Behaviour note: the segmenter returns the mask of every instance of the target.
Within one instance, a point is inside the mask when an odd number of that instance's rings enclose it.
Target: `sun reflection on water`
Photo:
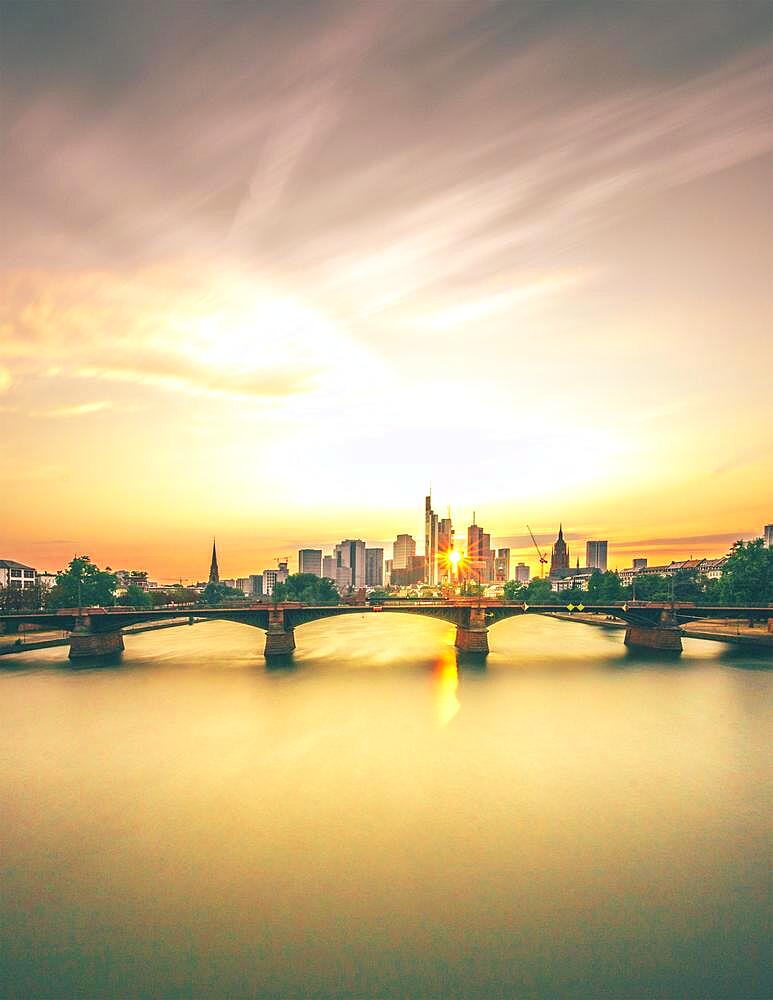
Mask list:
[[[449,724],[460,710],[460,703],[457,696],[458,683],[458,672],[455,652],[452,647],[446,647],[434,664],[432,673],[433,683],[433,695],[435,714],[438,726],[443,727]]]

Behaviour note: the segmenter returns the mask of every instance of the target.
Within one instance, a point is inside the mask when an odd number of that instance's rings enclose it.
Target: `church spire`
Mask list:
[[[219,572],[217,559],[215,539],[213,537],[213,544],[211,564],[209,578],[209,583],[219,583]]]

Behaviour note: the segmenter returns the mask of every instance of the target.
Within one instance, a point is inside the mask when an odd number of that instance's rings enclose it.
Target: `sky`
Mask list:
[[[73,3],[0,0],[0,554],[51,571],[81,552],[111,567],[144,568],[156,579],[205,579],[215,534],[223,577],[259,572],[302,546],[329,546],[348,536],[387,546],[399,531],[423,539],[423,499],[431,482],[434,506],[464,533],[474,510],[493,540],[537,568],[526,525],[547,545],[563,521],[574,562],[588,537],[610,539],[610,567],[722,553],[739,537],[754,537],[773,519],[772,66],[773,7],[767,2],[473,2]]]

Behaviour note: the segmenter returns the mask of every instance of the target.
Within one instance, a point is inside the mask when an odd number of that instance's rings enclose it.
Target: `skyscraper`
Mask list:
[[[408,568],[412,559],[416,554],[416,543],[412,536],[408,534],[399,534],[394,542],[392,566],[393,570],[402,570]]]
[[[322,574],[322,550],[312,549],[301,549],[298,554],[299,568],[299,573],[311,574],[321,578]]]
[[[336,579],[336,560],[334,555],[327,555],[323,557],[322,576],[325,578],[335,581]]]
[[[365,586],[382,587],[384,582],[384,552],[383,548],[365,548]]]
[[[425,497],[425,582],[431,585],[437,584],[438,516],[433,511],[431,505],[431,494]]]
[[[438,582],[449,581],[451,577],[451,568],[448,557],[454,546],[454,534],[452,522],[449,511],[449,516],[445,518],[440,519],[438,526],[437,541],[437,550]]]
[[[493,579],[495,555],[490,546],[490,534],[486,533],[481,526],[476,524],[475,512],[473,514],[473,523],[467,528],[467,555],[464,571],[469,579],[478,582],[489,582]]]
[[[511,555],[510,548],[500,548],[497,553],[494,563],[494,578],[495,582],[504,583],[510,579],[510,569]]]
[[[209,577],[209,583],[219,583],[219,571],[217,558],[215,541],[213,537],[213,545],[211,563]]]
[[[607,540],[588,540],[586,543],[586,567],[593,569],[597,569],[605,573],[607,569],[607,554],[608,544]]]
[[[338,568],[349,569],[349,583],[355,590],[365,588],[365,542],[358,539],[345,539],[335,547],[336,564]]]
[[[550,576],[566,576],[569,565],[569,549],[563,537],[562,525],[559,526],[559,533],[553,547],[551,557]]]
[[[521,583],[528,583],[530,576],[530,570],[528,565],[522,562],[516,564],[515,573],[515,580]]]

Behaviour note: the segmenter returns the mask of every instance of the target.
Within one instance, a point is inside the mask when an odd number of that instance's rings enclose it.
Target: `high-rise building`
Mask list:
[[[209,578],[209,583],[219,583],[219,573],[216,550],[215,540],[213,538],[213,545]]]
[[[327,555],[323,557],[322,564],[322,577],[335,581],[336,579],[336,560],[334,555]]]
[[[489,534],[483,531],[482,527],[476,524],[475,512],[473,514],[473,523],[467,528],[467,555],[463,572],[471,580],[484,583],[493,581],[494,573],[495,553],[491,550]]]
[[[516,564],[515,573],[515,580],[521,583],[527,583],[530,578],[530,570],[528,565],[522,562]]]
[[[425,497],[425,582],[431,585],[437,584],[438,525],[438,516],[433,511],[431,505],[431,494]]]
[[[249,578],[250,586],[250,596],[259,597],[263,595],[263,574],[251,574]]]
[[[390,577],[391,584],[397,586],[412,586],[421,583],[426,577],[425,560],[423,556],[414,556],[410,558],[408,567],[397,569],[393,568]]]
[[[500,548],[497,552],[494,564],[494,578],[495,582],[504,583],[510,579],[510,569],[511,555],[510,548]]]
[[[773,524],[769,524],[764,526],[764,534],[765,546],[769,548],[773,548]]]
[[[416,543],[412,536],[408,534],[399,534],[394,541],[392,567],[395,570],[400,570],[408,568],[410,564],[410,560],[416,555]]]
[[[586,567],[590,569],[597,569],[605,573],[607,569],[607,560],[608,540],[588,540],[586,543]]]
[[[264,589],[266,596],[272,596],[275,586],[278,581],[278,569],[268,568],[262,573]]]
[[[365,548],[365,586],[379,587],[383,586],[384,580],[384,552],[383,548]]]
[[[298,556],[299,573],[310,574],[320,577],[322,576],[322,550],[312,549],[300,549]]]
[[[358,539],[345,539],[335,547],[336,566],[350,570],[350,585],[357,590],[365,587],[365,542]]]
[[[449,511],[449,517],[439,519],[437,537],[437,548],[438,582],[450,581],[452,574],[452,566],[449,561],[449,555],[454,547],[454,534],[452,522]]]
[[[562,525],[559,526],[559,533],[552,549],[550,571],[549,575],[552,577],[564,577],[568,575],[566,571],[569,569],[569,550],[563,536]]]
[[[635,572],[646,568],[648,564],[648,559],[645,557],[641,557],[633,559],[632,564],[632,568]]]

